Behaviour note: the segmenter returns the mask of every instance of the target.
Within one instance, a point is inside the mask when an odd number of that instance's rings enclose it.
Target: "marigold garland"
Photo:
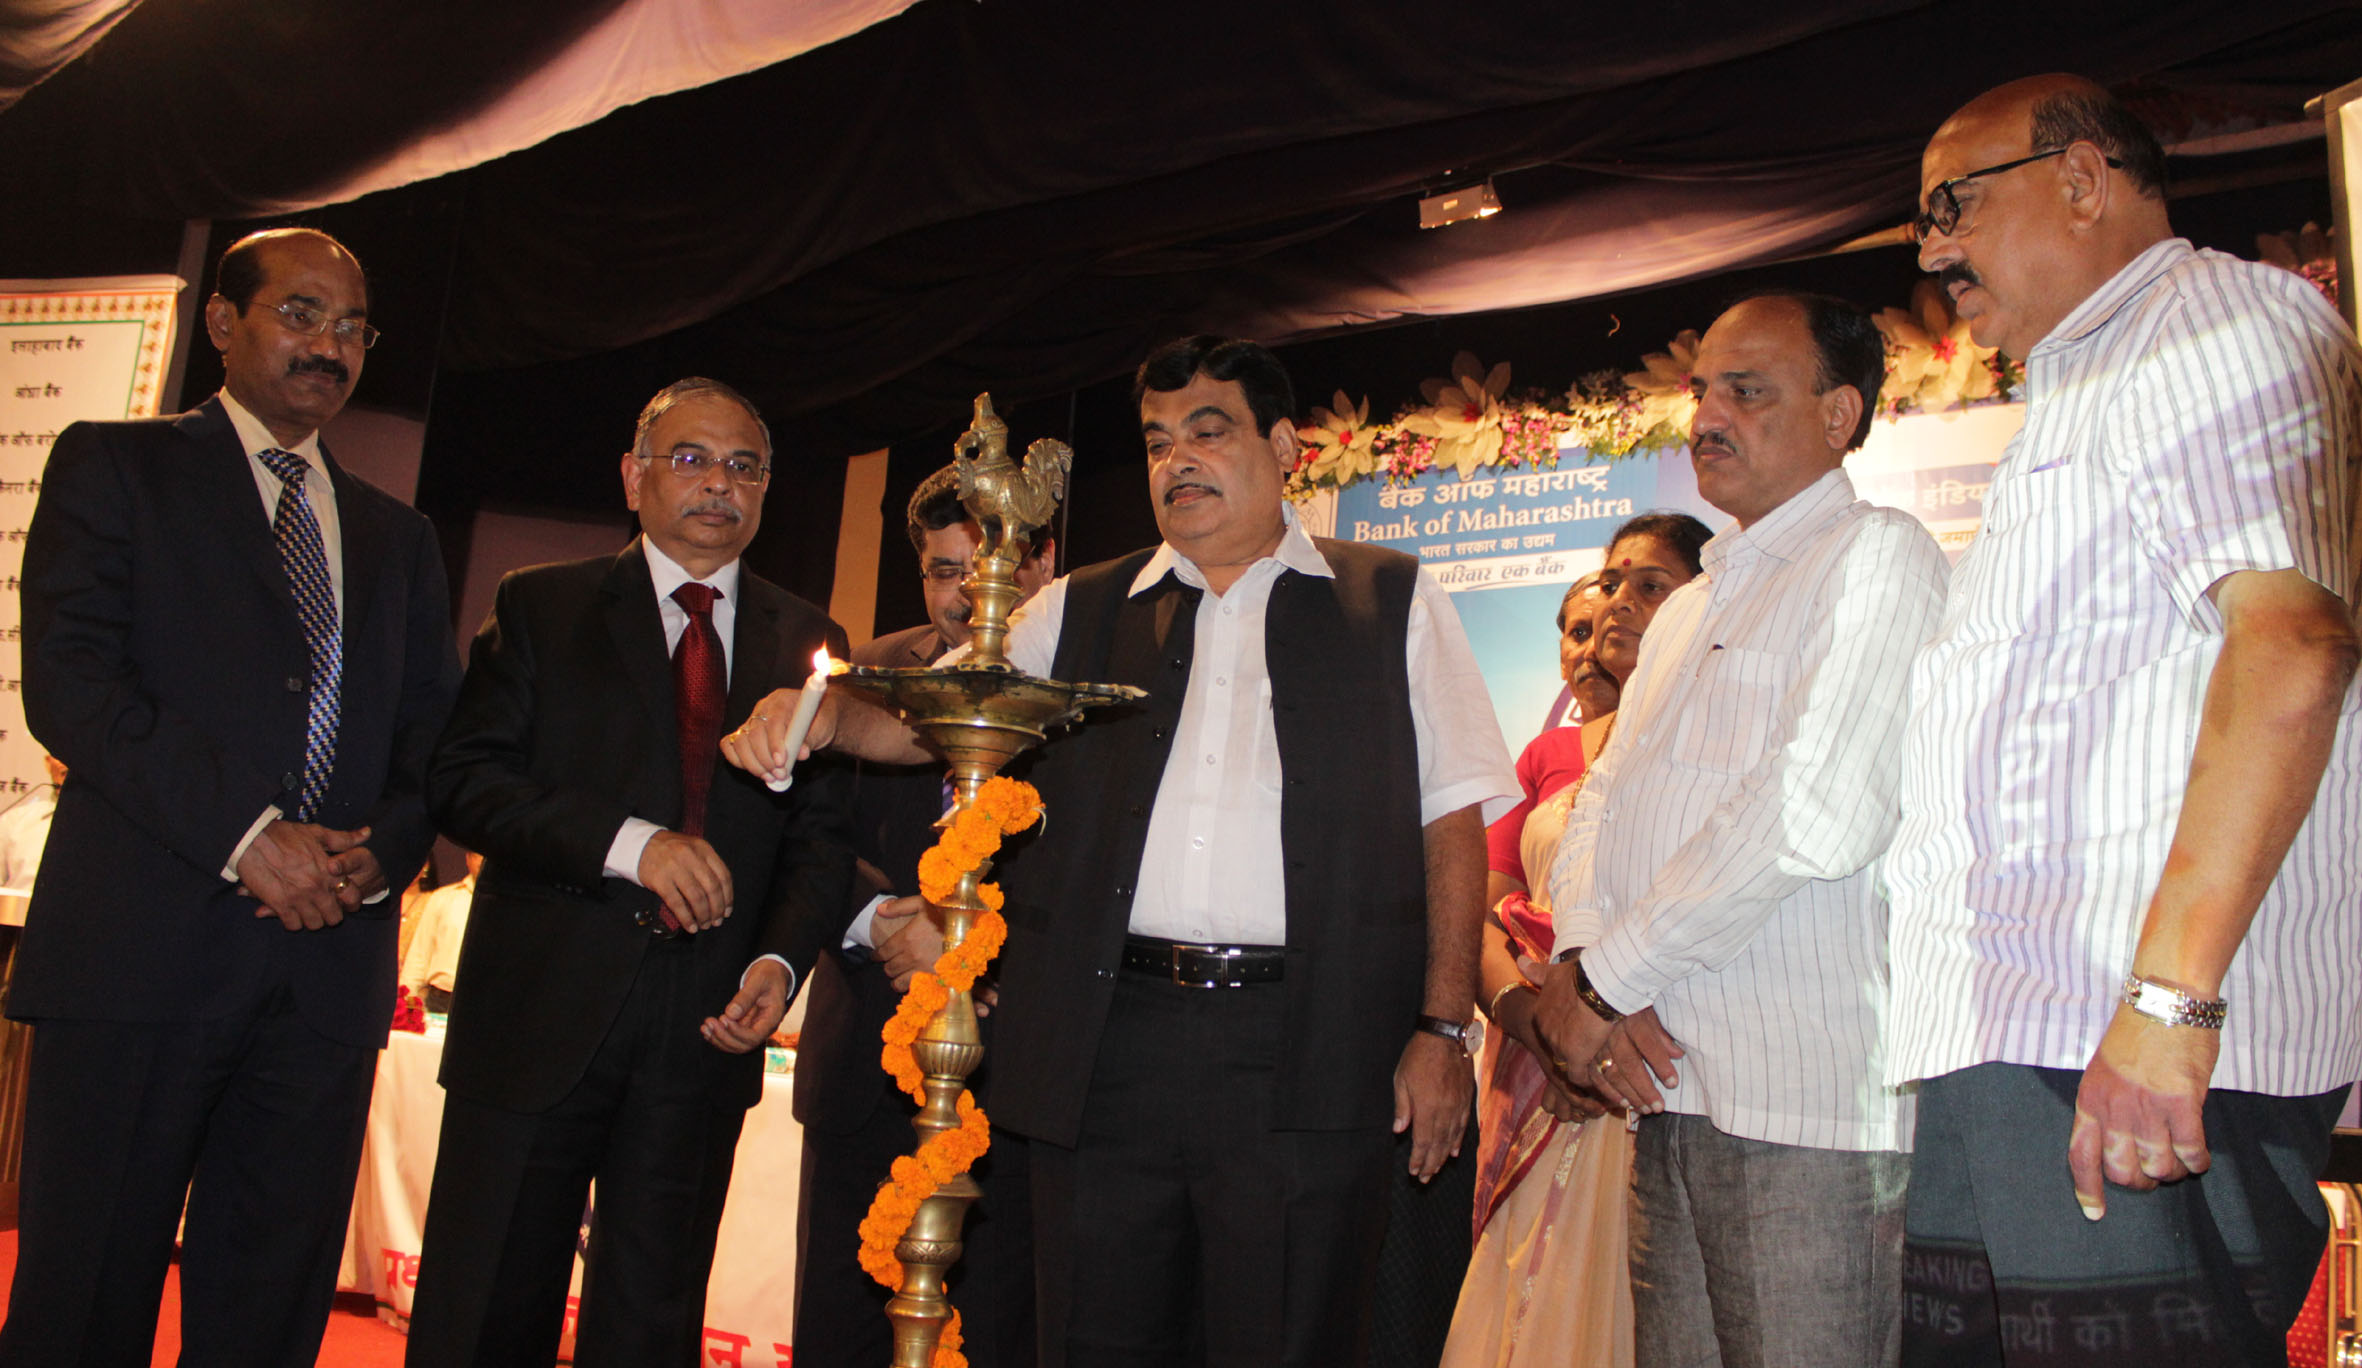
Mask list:
[[[965,1088],[954,1103],[960,1125],[925,1141],[914,1155],[898,1157],[860,1227],[860,1264],[879,1284],[900,1291],[904,1270],[893,1252],[923,1202],[955,1175],[968,1171],[989,1147],[989,1119]],[[882,1031],[881,1065],[913,1100],[924,1103],[923,1075],[911,1048],[928,1022],[948,1003],[951,993],[968,991],[1005,942],[1007,927],[999,912],[1005,901],[997,884],[978,885],[978,900],[985,908],[960,944],[946,949],[931,970],[916,973],[896,1012]],[[928,901],[943,905],[956,894],[960,882],[996,854],[1004,837],[1032,827],[1043,815],[1038,791],[1021,781],[995,776],[950,816],[939,842],[919,862],[920,890]],[[964,1368],[960,1315],[955,1308],[938,1339],[932,1368]]]

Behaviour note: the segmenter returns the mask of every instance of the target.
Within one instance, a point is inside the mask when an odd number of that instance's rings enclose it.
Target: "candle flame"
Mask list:
[[[824,646],[815,651],[812,658],[813,669],[816,674],[827,675],[842,674],[850,668],[846,663],[834,660]]]

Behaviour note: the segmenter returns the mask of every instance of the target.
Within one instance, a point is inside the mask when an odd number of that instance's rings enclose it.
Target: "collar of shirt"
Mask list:
[[[668,655],[676,649],[689,621],[687,611],[671,597],[678,588],[696,578],[666,554],[651,540],[643,535],[641,543],[650,574],[665,635]],[[734,625],[742,562],[736,558],[700,581],[714,588],[720,595],[712,610],[714,624],[724,650],[726,668],[734,662]]]
[[[218,395],[224,410],[250,459],[259,457],[261,452],[275,449],[286,450],[300,457],[316,472],[326,473],[317,431],[308,434],[299,442],[291,446],[284,446],[272,435],[266,425],[245,407],[225,388]]]
[[[2076,343],[2096,332],[2159,277],[2168,272],[2195,251],[2189,240],[2171,237],[2148,247],[2074,308],[2033,350],[2035,355]]]
[[[656,595],[660,603],[671,603],[673,594],[679,587],[696,579],[683,567],[663,552],[654,541],[643,536],[642,544]],[[742,561],[734,559],[701,581],[716,589],[724,602],[736,602]]]
[[[1293,506],[1284,502],[1281,509],[1285,528],[1280,544],[1273,554],[1249,569],[1250,574],[1257,572],[1265,562],[1276,562],[1279,567],[1325,578],[1334,578],[1334,573],[1302,527]],[[1198,567],[1168,543],[1161,543],[1135,578],[1126,594],[1134,598],[1152,587],[1172,572],[1184,583],[1200,589],[1207,588],[1207,583]]]
[[[1708,576],[1717,576],[1742,556],[1765,555],[1784,561],[1794,560],[1802,551],[1817,544],[1821,526],[1855,502],[1857,497],[1848,473],[1835,468],[1746,529],[1734,526],[1716,535],[1701,550],[1701,561]]]

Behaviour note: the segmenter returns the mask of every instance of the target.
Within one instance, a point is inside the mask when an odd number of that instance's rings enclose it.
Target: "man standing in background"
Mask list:
[[[942,949],[941,926],[915,891],[917,858],[935,842],[947,798],[943,767],[939,763],[905,767],[862,764],[853,783],[858,912],[842,945],[821,955],[813,971],[796,1061],[793,1107],[804,1128],[797,1239],[796,1354],[804,1368],[872,1368],[891,1359],[892,1333],[884,1309],[889,1294],[858,1265],[858,1226],[894,1158],[912,1152],[914,1107],[879,1067],[880,1034],[915,969],[931,967]],[[1023,1368],[1035,1354],[1029,1179],[1024,1137],[996,1130],[990,1151],[972,1172],[983,1191],[962,1227],[963,1252],[950,1284],[962,1316],[965,1352],[975,1368]],[[968,641],[971,606],[964,589],[982,538],[958,499],[956,467],[944,467],[921,482],[908,503],[906,528],[918,561],[928,621],[854,649],[853,663],[880,668],[924,668]],[[1052,578],[1056,548],[1046,531],[1016,576],[1027,599]],[[984,1100],[994,1057],[990,1049],[969,1083]]]

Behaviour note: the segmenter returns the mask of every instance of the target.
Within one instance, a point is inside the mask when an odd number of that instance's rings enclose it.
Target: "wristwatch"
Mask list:
[[[1430,1015],[1422,1014],[1417,1019],[1417,1029],[1452,1041],[1459,1045],[1469,1057],[1474,1057],[1481,1049],[1485,1034],[1485,1023],[1480,1017],[1464,1021]]]
[[[1578,997],[1597,1017],[1606,1022],[1614,1023],[1625,1015],[1612,1006],[1596,990],[1583,967],[1579,950],[1574,954],[1575,976],[1574,988]]]
[[[2200,999],[2165,985],[2150,981],[2135,973],[2128,976],[2123,986],[2121,1001],[2139,1014],[2169,1026],[2190,1026],[2219,1031],[2224,1026],[2228,1003],[2223,999]]]

